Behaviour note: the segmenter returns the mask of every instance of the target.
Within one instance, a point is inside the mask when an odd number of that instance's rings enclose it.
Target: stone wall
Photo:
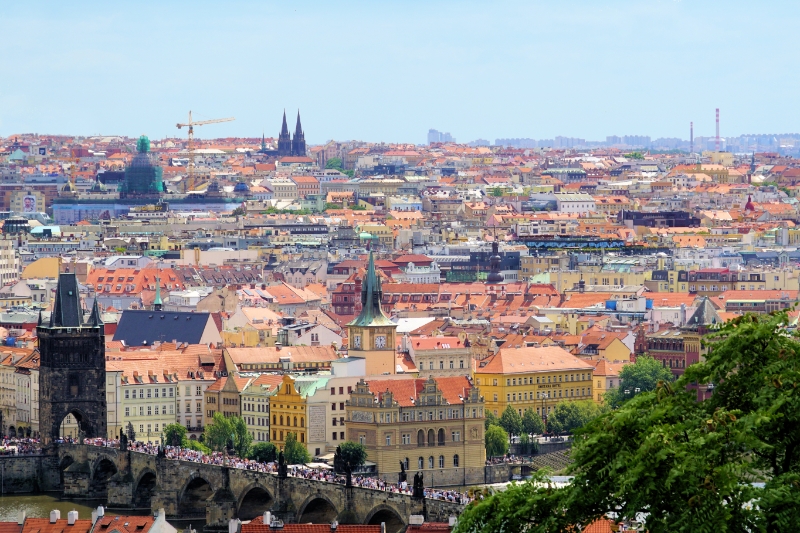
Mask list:
[[[61,484],[57,464],[57,459],[51,456],[38,455],[34,456],[0,456],[0,491],[4,494],[34,492],[59,489]]]

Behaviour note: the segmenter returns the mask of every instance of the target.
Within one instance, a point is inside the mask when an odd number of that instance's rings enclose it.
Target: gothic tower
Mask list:
[[[292,155],[292,141],[288,129],[285,110],[284,109],[282,128],[278,140],[278,156],[282,157]]]
[[[292,142],[292,156],[304,157],[307,155],[306,150],[306,143],[304,137],[304,133],[302,129],[299,111],[298,109],[295,133]]]
[[[59,277],[53,309],[48,324],[43,324],[41,314],[37,329],[40,357],[40,385],[39,394],[40,416],[40,434],[43,444],[48,445],[58,439],[61,425],[67,415],[74,417],[83,435],[87,438],[107,437],[107,415],[104,328],[96,298],[88,321],[84,322],[80,301],[78,282],[74,273],[61,273]]]
[[[397,327],[384,313],[381,306],[382,294],[380,277],[376,273],[373,255],[370,251],[368,267],[361,285],[361,298],[362,308],[358,317],[348,324],[349,355],[366,359],[366,371],[368,375],[396,374],[396,331]]]

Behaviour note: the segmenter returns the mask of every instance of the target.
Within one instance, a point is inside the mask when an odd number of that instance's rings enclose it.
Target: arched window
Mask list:
[[[435,434],[433,429],[428,430],[428,445],[430,446],[434,446],[435,444]]]
[[[440,428],[438,432],[438,444],[442,447],[445,443],[445,434],[444,429]]]
[[[301,417],[300,420],[300,426],[303,427],[304,427],[304,417]]]
[[[430,456],[428,460],[428,463],[429,469],[433,469],[434,467],[434,457],[432,456]]]
[[[409,459],[407,456],[404,461],[404,468],[406,471],[409,470]]]
[[[280,425],[284,425],[284,421],[283,416],[282,414],[280,417]]]
[[[277,425],[277,416],[273,414],[273,422],[272,420],[273,425]]]
[[[418,439],[417,437],[418,442],[418,446],[424,446],[425,444],[425,436],[424,431],[420,429],[418,432]]]
[[[439,458],[439,468],[444,468],[445,461],[443,455],[440,455]]]
[[[423,457],[419,457],[418,460],[418,469],[420,469],[420,470],[424,468],[424,459]]]
[[[297,417],[295,416],[293,420],[293,424],[296,428],[297,426]]]
[[[455,467],[459,467],[459,458],[458,454],[455,454],[453,457],[453,466]]]

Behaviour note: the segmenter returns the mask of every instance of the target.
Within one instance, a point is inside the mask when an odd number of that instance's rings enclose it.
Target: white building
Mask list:
[[[587,214],[596,210],[594,198],[591,195],[583,193],[555,193],[557,208],[560,213],[573,214]]]
[[[395,276],[398,282],[402,283],[421,284],[439,284],[441,280],[441,272],[438,263],[434,261],[430,266],[416,266],[413,262],[409,263],[403,273]]]

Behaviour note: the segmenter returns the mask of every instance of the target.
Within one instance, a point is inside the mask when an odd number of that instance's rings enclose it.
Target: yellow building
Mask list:
[[[44,257],[36,260],[25,267],[21,275],[21,279],[57,279],[58,277],[61,264],[61,257]]]
[[[410,476],[412,471],[423,473],[426,486],[461,486],[485,482],[484,403],[479,391],[466,376],[430,378],[426,379],[405,376],[392,379],[363,379],[357,383],[346,404],[347,439],[364,445],[367,450],[367,460],[376,463],[379,476],[388,479],[397,479],[401,463]]]
[[[593,399],[592,376],[594,365],[574,356],[559,346],[514,348],[502,349],[495,355],[480,363],[474,374],[476,383],[484,395],[486,409],[498,416],[510,405],[516,408],[521,415],[525,409],[532,408],[541,416],[546,416],[558,402]]]
[[[608,391],[619,387],[620,383],[620,373],[625,363],[613,363],[604,359],[596,361],[593,374],[594,388],[594,398],[597,403],[601,403],[605,395]]]
[[[294,433],[297,441],[306,446],[308,433],[307,422],[307,408],[305,396],[300,394],[293,377],[287,374],[283,378],[278,391],[269,398],[269,409],[271,417],[270,430],[272,434],[272,441],[279,449],[283,449],[288,433]]]
[[[396,333],[397,325],[390,320],[384,313],[381,306],[382,292],[380,279],[376,274],[373,255],[371,251],[369,258],[368,267],[362,285],[361,295],[362,309],[358,317],[348,324],[349,355],[366,359],[366,371],[368,375],[396,374]]]
[[[363,224],[357,229],[363,233],[369,233],[372,237],[376,237],[381,244],[389,248],[393,248],[394,244],[394,234],[391,228],[382,224]]]

